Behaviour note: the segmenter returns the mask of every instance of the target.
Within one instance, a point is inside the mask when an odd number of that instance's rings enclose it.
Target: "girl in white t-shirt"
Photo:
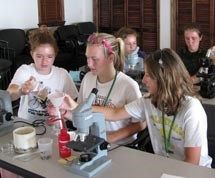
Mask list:
[[[124,44],[122,38],[116,38],[112,35],[104,33],[93,33],[89,38],[87,44],[86,53],[87,61],[90,72],[87,73],[82,81],[79,93],[78,99],[78,103],[86,101],[90,93],[93,88],[97,88],[98,92],[95,100],[94,105],[104,106],[108,108],[117,108],[122,106],[141,97],[142,96],[138,86],[137,82],[132,79],[128,76],[122,72],[124,63]],[[122,121],[106,121],[107,141],[110,143],[114,143],[118,144],[123,145],[130,143],[136,139],[136,133],[144,129],[146,124],[141,121],[136,119],[129,117]],[[67,117],[71,118],[68,113]]]
[[[178,55],[171,49],[165,49],[156,51],[156,52],[149,55],[145,60],[144,69],[145,73],[143,81],[147,87],[149,94],[119,108],[110,108],[98,106],[93,106],[93,111],[98,112],[104,112],[106,120],[113,121],[124,120],[133,117],[147,122],[147,124],[154,152],[156,154],[168,157],[203,166],[210,167],[212,159],[208,155],[207,130],[207,119],[206,114],[199,100],[195,96],[194,88],[190,77],[183,63]],[[72,108],[77,105],[70,101],[67,105],[68,105]]]
[[[31,48],[31,55],[33,59],[34,63],[28,65],[24,64],[18,68],[7,90],[11,97],[12,101],[16,100],[20,97],[20,103],[18,112],[18,116],[24,119],[32,120],[39,119],[45,119],[49,116],[46,108],[48,103],[47,95],[56,92],[56,90],[62,91],[67,93],[74,99],[78,97],[78,92],[75,85],[67,71],[65,69],[53,66],[54,61],[58,51],[58,48],[55,40],[51,32],[46,28],[40,28],[35,30],[30,34],[29,41]]]

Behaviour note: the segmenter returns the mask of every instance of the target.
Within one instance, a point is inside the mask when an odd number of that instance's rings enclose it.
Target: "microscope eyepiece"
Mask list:
[[[11,112],[7,112],[5,117],[6,121],[8,121],[12,120],[12,116],[13,116]]]
[[[96,95],[98,91],[98,89],[97,88],[93,88],[91,92],[92,93],[94,93]]]

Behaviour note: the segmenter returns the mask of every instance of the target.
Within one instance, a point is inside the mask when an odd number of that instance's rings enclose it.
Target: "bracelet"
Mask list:
[[[63,116],[65,116],[67,114],[67,110],[66,109],[62,115]]]

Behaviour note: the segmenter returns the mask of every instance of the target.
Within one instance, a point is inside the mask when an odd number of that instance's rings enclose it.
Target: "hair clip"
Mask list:
[[[89,42],[93,44],[103,44],[107,49],[109,53],[112,53],[113,52],[113,48],[112,50],[111,46],[105,38],[103,38],[100,36],[94,33],[93,34],[89,36],[88,41]]]
[[[159,50],[155,52],[154,55],[154,59],[157,61],[161,68],[164,68],[164,64],[162,58],[162,52],[163,51]]]
[[[90,42],[95,43],[97,38],[96,34],[94,32],[91,36],[90,34],[88,41],[92,41]]]
[[[160,58],[158,62],[162,67],[163,65],[163,60]]]
[[[113,51],[109,43],[108,43],[103,37],[102,42],[108,50],[109,53],[112,53]]]

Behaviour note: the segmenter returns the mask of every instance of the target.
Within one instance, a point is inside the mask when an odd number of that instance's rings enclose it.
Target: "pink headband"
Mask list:
[[[90,42],[94,44],[102,44],[107,48],[109,53],[112,53],[113,51],[110,45],[105,38],[101,38],[101,40],[100,40],[98,35],[94,34],[93,34],[89,36],[88,41],[89,42]]]

